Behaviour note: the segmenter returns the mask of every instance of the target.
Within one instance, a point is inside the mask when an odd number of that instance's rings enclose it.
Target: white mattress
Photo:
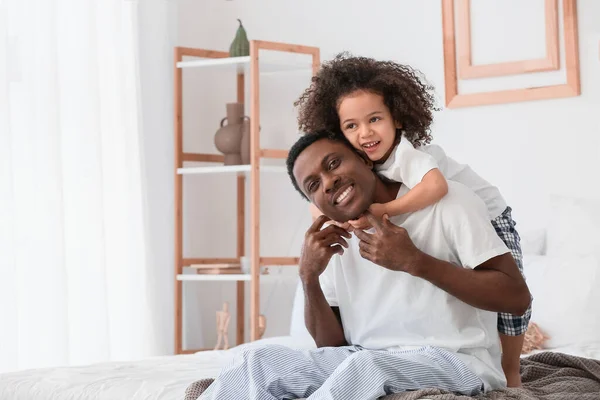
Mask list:
[[[199,379],[215,377],[223,365],[228,362],[235,353],[250,346],[268,344],[279,344],[298,349],[311,348],[314,344],[300,341],[296,338],[286,337],[279,337],[266,339],[250,344],[237,347],[227,351],[210,351],[189,355],[159,357],[135,362],[105,363],[76,367],[29,370],[0,375],[0,400],[31,400],[35,399],[54,400],[115,400],[119,399],[170,400],[181,400],[187,386],[192,382]],[[597,346],[561,348],[554,351],[590,358],[600,359],[600,342]]]

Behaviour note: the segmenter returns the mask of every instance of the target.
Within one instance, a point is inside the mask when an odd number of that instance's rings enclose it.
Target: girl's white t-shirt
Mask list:
[[[418,184],[427,173],[437,167],[447,180],[461,183],[476,193],[484,202],[488,210],[489,218],[494,219],[502,214],[507,207],[507,205],[498,188],[489,183],[474,171],[466,164],[461,164],[446,155],[443,149],[437,145],[426,145],[415,148],[409,140],[403,135],[400,141],[387,160],[383,163],[375,166],[377,173],[392,181],[401,182],[411,189]]]

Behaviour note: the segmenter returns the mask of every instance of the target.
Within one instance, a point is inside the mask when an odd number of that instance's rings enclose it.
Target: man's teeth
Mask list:
[[[353,188],[353,186],[350,186],[342,192],[335,200],[335,203],[338,204],[346,198]]]
[[[379,144],[381,142],[377,141],[375,142],[371,142],[363,145],[363,147],[370,148],[374,146]]]

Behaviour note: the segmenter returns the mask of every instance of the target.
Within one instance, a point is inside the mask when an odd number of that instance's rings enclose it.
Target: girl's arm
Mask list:
[[[448,190],[448,185],[445,178],[438,168],[434,168],[425,174],[421,182],[417,184],[407,193],[399,198],[385,204],[377,205],[373,204],[374,214],[387,214],[390,216],[394,216],[423,209],[437,202],[447,194]]]

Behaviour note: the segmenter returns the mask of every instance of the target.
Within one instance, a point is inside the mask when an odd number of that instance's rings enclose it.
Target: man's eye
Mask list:
[[[318,182],[314,181],[309,184],[308,189],[309,193],[311,193],[315,190],[316,190],[318,186]]]
[[[337,168],[337,165],[338,167],[340,162],[339,159],[334,159],[329,162],[329,170],[331,170],[335,168]]]

